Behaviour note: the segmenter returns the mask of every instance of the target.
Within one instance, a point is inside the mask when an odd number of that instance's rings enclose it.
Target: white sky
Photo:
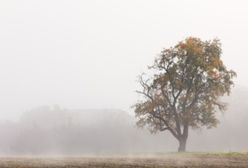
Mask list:
[[[11,119],[16,119],[20,113],[36,106],[56,104],[69,108],[118,108],[129,111],[131,105],[135,103],[138,97],[134,92],[137,88],[137,75],[146,70],[146,66],[152,64],[155,56],[163,49],[174,45],[179,41],[189,36],[195,36],[207,40],[219,37],[223,45],[223,60],[226,65],[237,72],[238,76],[236,84],[248,87],[248,75],[246,74],[248,69],[246,52],[248,35],[248,0],[217,0],[148,0],[60,0],[1,0],[0,5],[0,120]]]

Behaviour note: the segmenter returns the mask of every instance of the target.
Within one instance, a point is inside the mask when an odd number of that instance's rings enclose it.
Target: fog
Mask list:
[[[9,121],[1,122],[0,127],[1,134],[0,147],[1,155],[42,155],[46,154],[53,155],[78,155],[129,154],[149,154],[171,152],[177,149],[177,142],[168,132],[163,132],[156,134],[151,134],[145,129],[138,129],[136,125],[134,116],[124,111],[117,109],[67,109],[54,105],[52,106],[41,106],[25,112],[18,121],[13,122]],[[217,128],[211,129],[191,130],[188,143],[188,151],[210,151],[219,152],[248,151],[248,136],[245,131],[248,125],[246,120],[248,116],[246,112],[248,108],[246,101],[248,98],[248,90],[243,88],[235,89],[231,97],[225,98],[227,102],[232,102],[227,112],[218,114],[221,123]]]
[[[124,153],[150,153],[176,151],[178,143],[170,134],[164,132],[152,135],[145,129],[138,129],[135,124],[134,112],[130,107],[140,98],[135,92],[139,87],[137,80],[137,76],[153,63],[154,58],[163,48],[167,48],[189,36],[194,36],[206,40],[217,37],[221,40],[223,52],[222,59],[228,68],[235,70],[238,76],[235,80],[235,87],[230,97],[223,98],[229,104],[228,109],[224,114],[219,113],[218,116],[221,121],[217,128],[206,130],[191,130],[187,148],[191,151],[248,151],[248,136],[246,132],[247,125],[248,95],[248,84],[246,52],[248,35],[248,21],[247,1],[243,0],[230,1],[218,0],[220,1],[208,0],[199,1],[195,0],[182,1],[178,0],[169,1],[133,0],[120,1],[110,0],[71,0],[45,0],[41,1],[31,0],[9,0],[0,2],[0,94],[0,155],[11,154],[85,154]]]

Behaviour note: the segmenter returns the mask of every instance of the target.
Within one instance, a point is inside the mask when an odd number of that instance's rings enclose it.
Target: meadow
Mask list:
[[[61,168],[125,168],[162,168],[173,167],[177,168],[186,167],[194,167],[192,168],[201,167],[248,167],[248,153],[165,153],[167,154],[141,155],[130,155],[122,156],[118,155],[114,156],[83,156],[57,157],[53,156],[49,157],[48,156],[38,157],[27,156],[23,157],[1,157],[0,162],[0,167],[3,168]]]

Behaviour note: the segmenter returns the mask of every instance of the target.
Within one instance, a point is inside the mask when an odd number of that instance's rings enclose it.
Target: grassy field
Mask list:
[[[0,168],[45,168],[87,168],[89,167],[94,168],[139,168],[143,167],[148,168],[155,168],[178,167],[204,167],[248,167],[248,153],[179,153],[171,153],[167,154],[146,155],[122,156],[101,156],[93,157],[95,156],[79,157],[1,157],[0,162]]]

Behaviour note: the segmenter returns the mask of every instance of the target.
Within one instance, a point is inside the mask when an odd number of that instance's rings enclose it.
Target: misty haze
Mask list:
[[[18,121],[6,121],[1,123],[0,128],[2,137],[0,141],[0,147],[1,155],[31,155],[35,154],[42,155],[46,154],[65,155],[78,155],[82,154],[86,155],[117,154],[142,154],[170,152],[175,151],[177,144],[173,139],[173,137],[166,132],[162,132],[158,134],[151,134],[145,129],[138,129],[135,124],[135,117],[124,111],[117,109],[67,109],[54,104],[53,106],[41,106],[24,112]],[[217,128],[208,130],[204,129],[198,130],[193,130],[189,140],[189,147],[190,151],[212,151],[216,152],[218,151],[227,152],[242,151],[244,152],[248,150],[248,135],[245,134],[244,129],[248,127],[246,120],[248,116],[246,112],[248,109],[246,101],[248,98],[248,91],[244,88],[234,89],[233,93],[230,98],[225,98],[227,102],[233,102],[228,106],[228,111],[219,114],[221,124]]]
[[[182,1],[147,0],[121,1],[108,0],[62,1],[9,0],[0,2],[0,47],[0,158],[0,167],[50,167],[63,166],[88,167],[92,164],[96,167],[108,166],[139,167],[204,166],[228,166],[246,167],[248,163],[248,121],[248,73],[246,52],[248,35],[248,3],[244,0],[219,1],[209,0],[198,1],[194,0]]]

